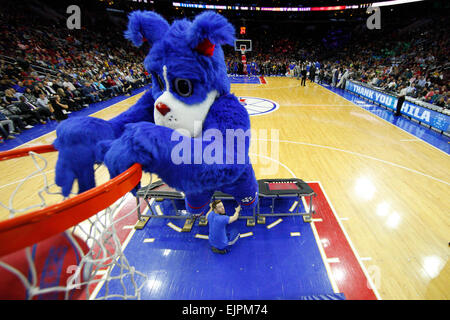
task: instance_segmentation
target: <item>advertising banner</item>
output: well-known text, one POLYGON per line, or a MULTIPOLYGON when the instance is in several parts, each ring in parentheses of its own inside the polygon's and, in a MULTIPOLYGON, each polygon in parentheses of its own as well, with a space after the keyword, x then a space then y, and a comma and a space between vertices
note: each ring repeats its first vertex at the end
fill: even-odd
MULTIPOLYGON (((450 116, 441 113, 415 104, 409 101, 404 101, 401 109, 401 113, 437 129, 441 131, 448 132, 450 129, 450 116)), ((368 99, 387 108, 395 110, 398 98, 351 81, 346 81, 346 90, 368 99)))

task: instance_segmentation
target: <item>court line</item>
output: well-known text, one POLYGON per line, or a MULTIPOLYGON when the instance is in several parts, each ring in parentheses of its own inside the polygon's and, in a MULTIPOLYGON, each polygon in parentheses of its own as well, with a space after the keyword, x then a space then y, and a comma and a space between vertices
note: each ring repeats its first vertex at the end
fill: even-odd
POLYGON ((289 211, 291 212, 297 207, 298 203, 298 201, 295 201, 291 207, 290 207, 289 211))
POLYGON ((286 140, 261 139, 254 139, 257 140, 267 141, 274 142, 280 142, 296 144, 327 149, 335 151, 338 151, 365 158, 376 161, 406 170, 423 176, 450 186, 450 183, 440 179, 418 171, 392 162, 356 152, 339 148, 328 146, 303 142, 286 140))
MULTIPOLYGON (((336 283, 331 270, 328 259, 326 255, 322 244, 320 240, 321 240, 319 236, 316 228, 314 222, 311 222, 310 224, 320 253, 329 279, 334 293, 339 293, 339 289, 336 283)), ((304 198, 301 199, 304 200, 304 198)))
MULTIPOLYGON (((89 115, 90 116, 92 116, 104 111, 119 104, 124 102, 137 96, 141 94, 145 94, 147 91, 148 90, 143 90, 145 91, 136 94, 125 99, 115 103, 96 112, 89 115)), ((53 130, 36 138, 26 142, 12 149, 12 150, 17 149, 29 144, 38 139, 40 139, 50 134, 55 132, 57 130, 53 130)))
POLYGON ((249 232, 241 234, 240 233, 240 238, 243 238, 253 236, 253 232, 249 232))
POLYGON ((268 109, 264 106, 257 105, 259 104, 257 103, 264 102, 268 102, 266 101, 259 101, 261 102, 253 103, 250 104, 246 102, 245 108, 252 108, 259 111, 265 111, 268 109))
MULTIPOLYGON (((405 130, 381 117, 380 117, 361 107, 357 104, 346 98, 333 91, 322 86, 318 84, 315 84, 318 86, 323 89, 332 93, 345 100, 350 102, 351 103, 356 107, 363 110, 373 116, 384 121, 400 130, 417 139, 421 141, 435 149, 443 153, 448 156, 450 156, 449 154, 448 154, 444 151, 436 147, 424 140, 405 130)), ((347 93, 351 94, 356 97, 357 96, 349 92, 347 93)), ((424 127, 426 129, 431 130, 431 129, 424 127)), ((374 104, 375 107, 379 107, 378 106, 374 104)), ((410 121, 412 120, 406 119, 410 121)))
POLYGON ((168 226, 174 230, 178 232, 182 232, 182 228, 179 227, 175 225, 171 222, 170 222, 166 224, 168 225, 166 226, 168 226))
MULTIPOLYGON (((261 84, 257 86, 259 87, 242 88, 242 90, 257 90, 261 89, 270 90, 275 90, 288 88, 289 89, 301 87, 301 85, 290 86, 272 87, 267 87, 266 83, 261 85, 261 84)), ((240 87, 239 89, 241 89, 240 87)))
POLYGON ((157 213, 157 215, 162 216, 163 216, 162 210, 160 206, 159 205, 155 205, 155 210, 157 213))
POLYGON ((281 218, 272 223, 266 226, 267 229, 270 229, 281 223, 283 221, 281 218))
POLYGON ((261 98, 265 100, 262 101, 254 102, 250 104, 245 104, 247 105, 255 107, 259 107, 264 109, 262 110, 265 110, 265 107, 263 107, 259 106, 260 103, 264 103, 268 102, 267 99, 261 98))
POLYGON ((340 259, 338 257, 334 257, 332 258, 327 258, 327 262, 330 263, 340 263, 340 259))
MULTIPOLYGON (((43 173, 44 174, 50 173, 55 171, 55 169, 53 169, 46 171, 42 172, 38 172, 34 175, 28 178, 28 181, 29 180, 38 177, 42 177, 43 173)), ((3 185, 1 185, 0 188, 1 189, 9 186, 12 185, 23 182, 23 181, 27 180, 27 178, 25 178, 3 185)))
MULTIPOLYGON (((328 261, 323 245, 316 228, 315 226, 315 222, 311 220, 310 225, 316 242, 318 247, 329 279, 333 289, 334 293, 339 293, 339 289, 335 280, 328 261)), ((305 209, 305 210, 309 212, 309 208, 304 197, 302 197, 301 200, 305 209)))
POLYGON ((291 104, 293 105, 288 104, 284 104, 281 106, 286 107, 354 107, 354 105, 346 104, 342 105, 336 104, 291 104))
MULTIPOLYGON (((366 277, 366 278, 370 285, 377 298, 377 299, 382 300, 377 290, 377 289, 369 275, 364 265, 361 260, 361 259, 352 242, 338 216, 335 209, 329 199, 320 181, 317 181, 313 183, 318 183, 322 192, 324 195, 329 205, 336 220, 340 227, 356 258, 366 277)), ((311 183, 313 182, 308 182, 311 183)))
MULTIPOLYGON (((328 278, 333 289, 334 294, 335 293, 339 293, 339 289, 338 288, 335 280, 332 273, 329 265, 326 259, 327 259, 325 252, 319 237, 313 221, 310 224, 317 246, 321 255, 322 260, 326 270, 328 278)), ((256 155, 276 162, 286 169, 292 176, 293 178, 297 178, 297 177, 289 167, 279 161, 269 157, 260 155, 258 154, 254 154, 256 155)), ((309 207, 307 207, 305 199, 302 197, 302 201, 305 209, 309 207)), ((355 256, 358 257, 356 253, 355 251, 355 256)), ((353 246, 352 249, 354 250, 353 246)), ((327 201, 329 201, 328 198, 327 201)))
MULTIPOLYGON (((95 300, 98 294, 102 288, 106 280, 106 275, 107 277, 108 272, 105 272, 102 276, 101 280, 99 281, 89 297, 89 300, 95 300)), ((124 242, 122 243, 121 248, 122 253, 124 253, 126 248, 133 237, 137 229, 133 227, 124 242)), ((115 215, 114 213, 114 217, 129 201, 131 201, 134 199, 130 199, 125 201, 124 202, 123 207, 122 205, 119 211, 118 209, 115 215)), ((112 266, 108 267, 107 270, 111 274, 116 264, 112 264, 112 266)), ((149 210, 147 206, 144 210, 143 215, 147 214, 149 210)), ((149 242, 154 242, 152 241, 146 241, 149 242)), ((144 243, 146 239, 145 238, 144 243)))
POLYGON ((261 110, 254 109, 250 107, 246 106, 244 107, 248 110, 246 111, 250 111, 254 113, 255 114, 257 114, 261 112, 261 110))
MULTIPOLYGON (((275 159, 269 157, 254 153, 250 153, 249 151, 249 155, 254 155, 267 159, 271 160, 277 163, 283 167, 291 174, 293 178, 296 178, 296 176, 292 171, 291 169, 286 166, 286 165, 275 159)), ((258 140, 260 139, 255 139, 258 140)))

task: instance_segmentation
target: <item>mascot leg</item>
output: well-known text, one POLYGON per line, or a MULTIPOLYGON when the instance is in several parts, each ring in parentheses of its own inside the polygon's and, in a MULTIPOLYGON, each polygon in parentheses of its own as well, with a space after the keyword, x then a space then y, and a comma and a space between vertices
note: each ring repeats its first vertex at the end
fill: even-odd
POLYGON ((210 191, 212 192, 206 192, 199 194, 185 194, 185 200, 186 210, 191 214, 206 214, 210 208, 210 206, 209 205, 214 192, 210 191))
POLYGON ((228 194, 232 195, 238 203, 244 209, 253 209, 257 205, 258 201, 258 185, 255 176, 253 168, 250 164, 240 177, 231 185, 224 187, 221 191, 228 194))

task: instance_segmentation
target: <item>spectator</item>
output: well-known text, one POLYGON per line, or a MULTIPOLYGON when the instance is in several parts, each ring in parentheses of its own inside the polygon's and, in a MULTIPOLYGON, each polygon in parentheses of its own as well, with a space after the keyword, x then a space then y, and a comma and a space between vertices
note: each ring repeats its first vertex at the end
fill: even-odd
POLYGON ((63 111, 69 109, 68 105, 61 102, 61 98, 59 95, 55 95, 52 100, 52 103, 48 106, 50 107, 51 105, 51 109, 55 118, 58 123, 68 118, 67 114, 63 111))
POLYGON ((24 94, 26 89, 26 88, 23 83, 22 81, 18 81, 16 85, 13 86, 14 90, 19 93, 24 94))
POLYGON ((11 134, 17 134, 20 132, 16 132, 15 129, 13 121, 7 118, 4 114, 0 112, 0 129, 2 129, 2 135, 5 140, 8 139, 15 138, 12 136, 9 135, 11 134))
POLYGON ((24 123, 19 115, 16 115, 12 113, 6 108, 5 109, 5 105, 1 105, 0 108, 0 113, 7 119, 5 120, 9 120, 13 121, 14 129, 14 130, 13 134, 17 133, 21 133, 24 129, 32 128, 32 126, 26 126, 28 125, 24 123))
POLYGON ((68 106, 70 111, 78 111, 83 109, 81 105, 74 99, 68 96, 64 90, 63 88, 59 88, 58 90, 57 88, 57 94, 60 98, 60 102, 63 104, 68 106))
POLYGON ((15 105, 21 110, 22 114, 26 115, 30 115, 35 119, 42 124, 46 124, 46 119, 51 115, 49 111, 47 109, 43 108, 39 108, 27 102, 25 97, 21 95, 20 100, 20 102, 15 105))
POLYGON ((18 97, 14 94, 14 90, 12 88, 5 90, 5 97, 4 95, 3 99, 7 104, 11 104, 14 103, 19 102, 19 101, 18 97))
POLYGON ((92 87, 90 82, 86 82, 84 86, 81 88, 81 92, 83 96, 88 98, 91 103, 95 103, 100 101, 100 98, 98 94, 93 87, 92 87))

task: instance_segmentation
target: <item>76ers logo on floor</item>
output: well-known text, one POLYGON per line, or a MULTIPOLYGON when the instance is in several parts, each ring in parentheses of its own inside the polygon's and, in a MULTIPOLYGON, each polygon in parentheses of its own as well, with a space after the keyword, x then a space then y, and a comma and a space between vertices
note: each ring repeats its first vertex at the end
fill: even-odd
POLYGON ((256 192, 254 197, 250 196, 246 197, 241 200, 241 203, 244 205, 248 205, 252 204, 255 200, 257 196, 257 192, 256 192))
POLYGON ((240 102, 247 110, 250 116, 254 116, 267 114, 275 111, 279 108, 279 104, 273 101, 266 99, 254 97, 238 97, 240 102))

